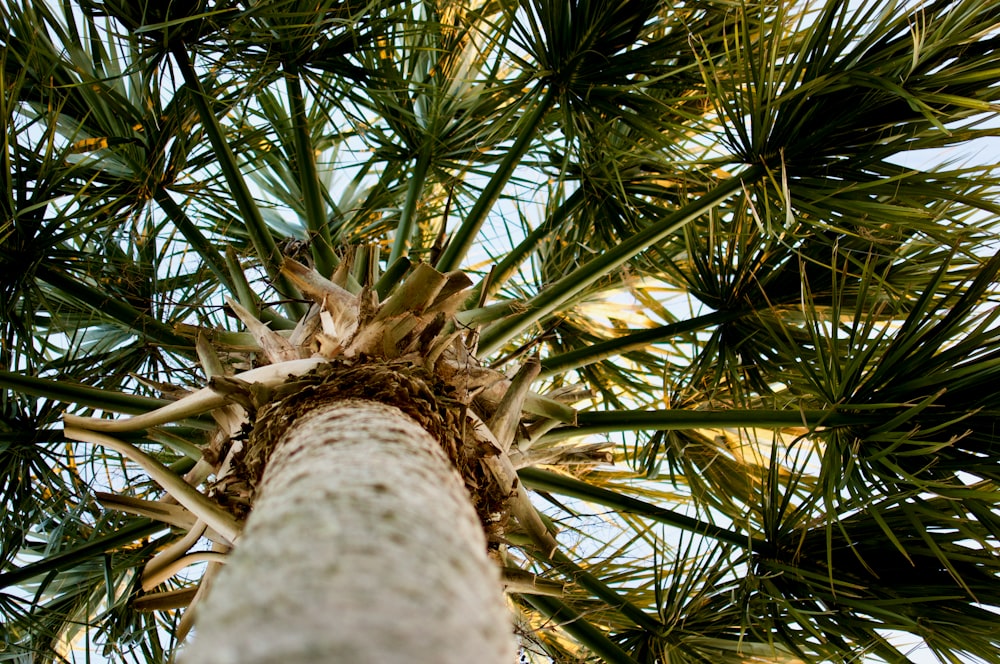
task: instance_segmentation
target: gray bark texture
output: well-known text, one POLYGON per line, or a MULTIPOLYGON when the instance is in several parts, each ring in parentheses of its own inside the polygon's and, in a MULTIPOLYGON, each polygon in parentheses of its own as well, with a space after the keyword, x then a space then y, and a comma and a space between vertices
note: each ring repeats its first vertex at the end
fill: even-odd
POLYGON ((282 437, 266 468, 257 500, 244 532, 197 611, 193 641, 179 659, 185 664, 313 664, 329 662, 388 664, 512 664, 516 657, 510 614, 505 608, 498 570, 487 557, 485 537, 461 479, 434 438, 398 409, 378 403, 351 400, 326 403, 297 419, 282 437))

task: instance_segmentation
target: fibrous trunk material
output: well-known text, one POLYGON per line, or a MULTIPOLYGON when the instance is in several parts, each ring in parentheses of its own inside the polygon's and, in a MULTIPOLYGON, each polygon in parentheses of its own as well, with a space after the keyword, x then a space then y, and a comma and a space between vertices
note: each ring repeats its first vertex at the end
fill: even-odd
POLYGON ((197 606, 196 635, 180 660, 185 664, 221 664, 346 662, 355 663, 509 664, 515 660, 515 644, 497 570, 488 557, 483 528, 461 479, 437 441, 400 409, 380 403, 353 399, 324 401, 298 415, 283 434, 270 457, 245 529, 203 604, 197 606))

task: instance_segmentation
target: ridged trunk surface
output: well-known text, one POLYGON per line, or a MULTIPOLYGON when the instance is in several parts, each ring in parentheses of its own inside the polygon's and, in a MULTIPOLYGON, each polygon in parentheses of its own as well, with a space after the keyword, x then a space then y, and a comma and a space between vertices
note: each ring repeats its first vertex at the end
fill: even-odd
POLYGON ((498 571, 487 557, 485 538, 463 483, 435 439, 395 407, 364 401, 340 401, 321 405, 297 419, 280 440, 264 474, 259 495, 244 532, 203 603, 198 606, 193 641, 180 660, 185 664, 317 663, 430 664, 513 664, 516 655, 510 617, 504 606, 498 571))

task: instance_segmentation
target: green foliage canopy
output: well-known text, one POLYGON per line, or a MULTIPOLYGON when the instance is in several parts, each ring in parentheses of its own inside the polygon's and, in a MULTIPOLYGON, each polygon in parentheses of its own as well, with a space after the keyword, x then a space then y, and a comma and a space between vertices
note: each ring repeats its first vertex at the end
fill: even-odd
MULTIPOLYGON (((277 330, 289 330, 306 308, 280 263, 292 256, 385 297, 418 262, 471 274, 476 291, 456 318, 477 335, 479 358, 495 367, 537 353, 545 392, 577 395, 577 423, 527 433, 521 476, 560 533, 561 550, 549 560, 512 541, 513 563, 543 579, 573 582, 558 596, 512 594, 527 649, 559 661, 686 662, 905 659, 887 630, 909 631, 946 662, 963 653, 996 662, 1000 598, 998 257, 996 164, 958 161, 915 166, 911 154, 945 155, 995 135, 1000 73, 1000 6, 988 0, 937 0, 919 3, 537 0, 433 1, 20 1, 0 6, 3 144, 0 195, 0 469, 3 659, 66 661, 74 644, 128 661, 165 661, 175 644, 178 613, 137 611, 138 567, 174 537, 159 522, 101 507, 98 489, 154 500, 160 490, 126 459, 61 436, 61 412, 142 413, 205 381, 197 366, 199 334, 235 354, 252 352, 252 341, 222 302, 227 295, 277 330)), ((207 422, 192 420, 133 440, 181 475, 200 457, 207 422)))

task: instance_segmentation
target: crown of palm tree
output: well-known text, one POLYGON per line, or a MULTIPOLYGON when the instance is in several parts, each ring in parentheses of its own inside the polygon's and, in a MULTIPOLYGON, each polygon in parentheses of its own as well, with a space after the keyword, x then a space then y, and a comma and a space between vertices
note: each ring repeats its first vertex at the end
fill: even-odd
POLYGON ((188 553, 201 537, 232 543, 253 500, 253 474, 234 471, 228 445, 245 434, 247 417, 318 382, 343 387, 351 370, 388 372, 393 380, 432 386, 443 428, 476 420, 483 426, 456 438, 454 455, 493 541, 526 656, 541 661, 686 662, 907 660, 890 632, 909 632, 946 662, 965 654, 996 661, 1000 599, 1000 499, 997 175, 994 164, 913 165, 910 154, 946 155, 997 133, 1000 7, 988 0, 897 3, 592 0, 161 2, 11 2, 0 8, 4 182, 0 189, 0 473, 3 510, 0 628, 10 661, 72 661, 74 647, 128 661, 166 661, 188 628, 181 610, 194 600, 207 553, 188 553))

